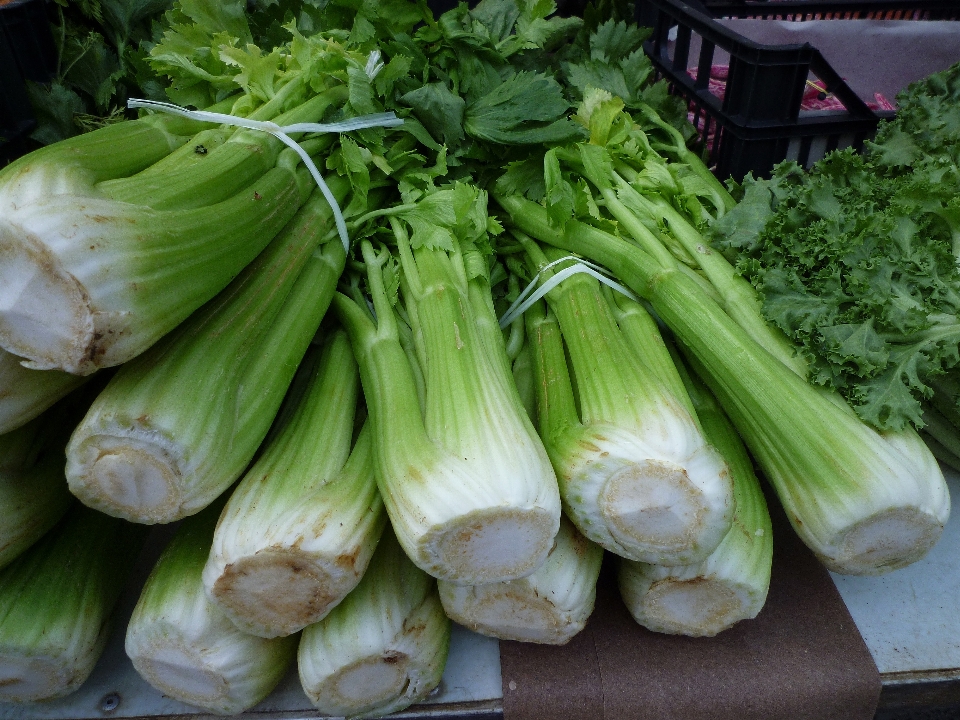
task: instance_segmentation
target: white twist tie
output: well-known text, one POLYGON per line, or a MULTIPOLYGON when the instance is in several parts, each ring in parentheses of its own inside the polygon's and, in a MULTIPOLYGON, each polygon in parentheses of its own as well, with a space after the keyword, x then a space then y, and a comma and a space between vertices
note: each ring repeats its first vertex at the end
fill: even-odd
POLYGON ((393 127, 403 124, 403 119, 399 118, 392 112, 365 115, 334 123, 303 123, 281 126, 271 121, 259 121, 232 115, 207 111, 189 110, 175 104, 150 100, 132 98, 127 101, 128 108, 147 108, 195 120, 247 128, 267 132, 295 151, 303 161, 333 211, 336 226, 346 252, 349 253, 350 243, 345 221, 341 209, 322 177, 317 167, 307 153, 296 141, 289 137, 288 133, 325 133, 336 132, 340 133, 374 127, 393 127))
POLYGON ((606 270, 600 266, 583 259, 573 256, 566 256, 547 264, 542 268, 500 319, 499 326, 504 329, 524 313, 531 306, 564 280, 576 274, 585 273, 633 300, 639 302, 639 298, 627 288, 606 274, 606 270), (568 261, 575 261, 573 264, 556 273, 534 291, 541 274, 556 265, 568 261))

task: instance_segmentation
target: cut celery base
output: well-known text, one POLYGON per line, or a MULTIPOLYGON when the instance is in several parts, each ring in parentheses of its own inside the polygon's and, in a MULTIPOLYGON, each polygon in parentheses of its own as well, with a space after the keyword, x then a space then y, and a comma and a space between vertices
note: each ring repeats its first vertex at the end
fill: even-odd
POLYGON ((9 220, 0 219, 0 346, 18 356, 29 358, 28 368, 42 370, 61 367, 77 374, 86 368, 86 358, 98 356, 94 317, 87 294, 78 280, 64 269, 56 256, 47 249, 36 235, 9 220), (61 357, 71 359, 61 366, 61 357))
POLYGON ((815 553, 828 569, 841 574, 860 575, 878 575, 907 566, 923 557, 939 539, 943 530, 943 522, 934 515, 913 507, 895 507, 877 513, 847 528, 835 538, 830 552, 824 553, 815 549, 815 553))
POLYGON ((599 505, 603 516, 616 535, 625 535, 636 543, 644 546, 683 549, 693 545, 697 539, 696 534, 707 510, 699 491, 690 480, 685 469, 676 463, 652 460, 630 465, 611 475, 604 485, 599 497, 599 505))
MULTIPOLYGON (((222 674, 215 668, 207 666, 198 652, 178 640, 175 631, 169 634, 155 631, 154 637, 145 641, 144 646, 151 646, 149 652, 131 657, 134 668, 150 685, 164 693, 181 701, 209 709, 225 708, 220 712, 232 712, 235 704, 230 697, 228 684, 222 674)), ((237 705, 236 711, 246 709, 237 705)))
POLYGON ((763 605, 762 598, 758 604, 751 588, 745 585, 716 578, 702 577, 684 579, 668 577, 653 582, 645 592, 639 593, 621 578, 621 589, 625 603, 635 620, 641 625, 655 632, 701 637, 711 637, 743 620, 755 617, 763 605))
POLYGON ((361 659, 330 677, 317 690, 317 695, 326 697, 331 704, 355 709, 356 714, 362 714, 379 707, 386 702, 403 695, 409 682, 410 657, 400 652, 389 652, 381 655, 374 655, 361 659))
POLYGON ((90 667, 74 668, 64 665, 64 657, 28 656, 6 652, 0 649, 0 702, 32 702, 51 699, 64 696, 75 690, 89 674, 96 657, 91 658, 90 667))
POLYGON ((504 640, 559 645, 564 644, 584 628, 593 605, 583 608, 566 609, 559 607, 548 597, 538 595, 535 588, 526 585, 514 586, 521 581, 467 587, 459 587, 446 582, 440 585, 441 599, 448 616, 456 622, 478 633, 504 640))
POLYGON ((434 528, 421 538, 418 554, 430 568, 428 572, 458 584, 472 584, 520 578, 530 574, 540 566, 552 547, 557 525, 556 514, 544 507, 516 508, 506 507, 483 509, 459 516, 434 528))
POLYGON ((279 552, 263 551, 251 556, 244 557, 226 566, 213 585, 212 598, 240 629, 262 637, 272 637, 289 635, 322 618, 356 583, 356 574, 352 572, 352 558, 342 558, 344 567, 327 567, 313 554, 286 548, 279 552))
POLYGON ((182 478, 170 448, 165 448, 150 439, 97 434, 86 438, 72 455, 68 455, 68 480, 71 492, 86 505, 112 516, 144 524, 168 523, 183 517, 182 478))

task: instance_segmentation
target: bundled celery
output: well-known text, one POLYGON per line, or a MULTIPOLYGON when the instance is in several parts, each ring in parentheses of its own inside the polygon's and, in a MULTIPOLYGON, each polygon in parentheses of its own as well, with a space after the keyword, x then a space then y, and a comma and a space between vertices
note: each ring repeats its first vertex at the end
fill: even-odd
POLYGON ((426 697, 439 684, 447 658, 451 626, 438 597, 435 581, 410 562, 392 533, 388 531, 383 536, 364 577, 354 590, 324 619, 303 631, 298 652, 298 664, 301 683, 312 703, 324 714, 352 717, 372 717, 397 712, 426 697))
MULTIPOLYGON (((539 240, 584 255, 606 266, 649 303, 697 364, 697 371, 715 394, 774 487, 797 532, 831 570, 856 574, 879 573, 901 567, 923 556, 938 539, 949 512, 949 495, 937 463, 916 434, 882 435, 865 425, 838 397, 828 395, 804 381, 784 339, 771 330, 757 312, 758 302, 747 284, 701 239, 697 243, 685 230, 680 213, 667 211, 671 196, 664 188, 678 186, 668 164, 657 156, 645 136, 613 100, 595 95, 579 115, 590 131, 592 141, 557 153, 565 168, 552 176, 546 207, 509 191, 505 183, 497 197, 515 226, 539 240), (603 196, 605 206, 632 240, 607 232, 615 229, 596 203, 568 204, 556 201, 578 176, 603 196), (654 213, 646 202, 636 200, 653 194, 654 213), (679 261, 678 256, 696 268, 697 273, 679 261)), ((694 195, 674 193, 674 201, 694 202, 707 212, 694 195)))
POLYGON ((201 578, 203 567, 210 550, 215 525, 223 504, 217 502, 184 521, 157 562, 144 587, 127 628, 125 648, 137 672, 150 684, 168 696, 218 714, 231 715, 250 708, 269 694, 282 678, 295 658, 296 637, 263 639, 240 631, 205 595, 201 578))
POLYGON ((754 618, 764 606, 770 581, 773 549, 772 529, 765 500, 748 455, 738 435, 708 390, 677 363, 706 435, 714 446, 720 450, 731 469, 736 500, 736 509, 732 527, 709 557, 699 563, 671 567, 622 561, 618 573, 620 592, 628 609, 638 623, 654 631, 699 636, 712 636, 742 620, 754 618))
POLYGON ((58 410, 53 410, 14 431, 0 435, 0 569, 7 565, 39 539, 66 513, 73 499, 68 490, 64 474, 65 459, 63 451, 70 430, 60 418, 54 417, 58 410))
POLYGON ((263 637, 287 636, 321 619, 360 581, 387 520, 374 478, 372 432, 366 425, 354 442, 353 438, 359 386, 356 364, 345 334, 338 330, 301 368, 310 378, 290 417, 234 490, 220 518, 203 575, 206 593, 241 629, 263 637))
MULTIPOLYGON (((711 553, 729 529, 733 513, 732 485, 727 466, 716 450, 705 440, 689 399, 679 380, 664 380, 677 373, 652 320, 647 316, 649 346, 636 353, 615 318, 612 300, 592 277, 580 273, 566 279, 547 293, 549 314, 541 307, 528 309, 525 321, 536 358, 539 428, 558 475, 566 511, 584 535, 617 555, 646 562, 673 565, 697 562, 711 553)), ((549 259, 530 238, 522 238, 523 246, 536 269, 545 268, 549 259)), ((634 302, 633 315, 646 312, 634 302)), ((556 250, 547 249, 551 257, 558 259, 556 250)), ((554 274, 547 269, 544 280, 554 274)))
POLYGON ((90 674, 105 645, 110 627, 110 616, 141 546, 143 529, 76 504, 60 523, 39 542, 0 572, 0 701, 26 702, 61 697, 77 689, 90 674))
MULTIPOLYGON (((295 371, 324 314, 345 262, 344 248, 336 241, 320 244, 331 223, 331 209, 318 192, 260 256, 225 291, 155 347, 120 369, 94 403, 72 437, 68 449, 67 477, 72 491, 85 503, 110 514, 144 523, 171 522, 204 508, 240 476, 267 433, 295 371)), ((340 198, 346 192, 345 183, 338 183, 340 198)))
POLYGON ((502 639, 549 644, 564 644, 584 628, 594 608, 597 581, 603 555, 602 548, 583 537, 566 517, 562 517, 559 531, 554 545, 543 564, 532 575, 516 580, 481 585, 465 586, 440 580, 438 587, 444 610, 451 619, 477 632, 502 639))
POLYGON ((397 273, 390 255, 377 255, 368 240, 361 244, 376 318, 355 301, 338 294, 333 305, 351 337, 374 430, 377 481, 397 537, 417 566, 437 577, 471 585, 517 578, 532 573, 548 553, 559 523, 560 505, 555 475, 516 390, 495 315, 487 277, 487 261, 478 249, 487 237, 486 194, 464 184, 430 193, 414 202, 386 210, 399 259, 402 301, 394 308, 385 280, 385 273, 397 273), (412 359, 406 355, 400 336, 404 318, 409 322, 414 345, 412 359), (422 380, 423 408, 418 395, 417 376, 422 380))
MULTIPOLYGON (((251 129, 198 131, 195 121, 145 119, 125 122, 47 147, 23 158, 0 173, 0 254, 0 345, 40 369, 57 368, 81 375, 125 362, 145 350, 223 288, 291 218, 308 194, 307 178, 296 170, 299 157, 283 151, 284 143, 269 133, 251 129), (189 135, 172 134, 190 128, 189 135)), ((243 68, 217 79, 216 99, 227 98, 207 108, 281 126, 378 111, 369 57, 325 34, 307 38, 292 28, 289 42, 265 55, 255 45, 231 46, 231 32, 206 34, 210 47, 192 47, 201 56, 228 54, 231 64, 243 68)), ((331 137, 306 140, 306 148, 314 153, 333 144, 331 137)), ((202 41, 209 28, 197 26, 180 50, 202 41)), ((190 58, 178 58, 172 66, 191 68, 190 58)), ((236 32, 246 35, 241 15, 236 32)))

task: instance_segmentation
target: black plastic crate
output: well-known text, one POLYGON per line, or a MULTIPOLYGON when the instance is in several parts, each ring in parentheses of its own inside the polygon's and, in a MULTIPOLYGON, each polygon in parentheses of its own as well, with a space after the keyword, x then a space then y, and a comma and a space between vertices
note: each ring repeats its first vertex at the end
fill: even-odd
POLYGON ((719 177, 741 179, 748 173, 767 178, 776 163, 790 158, 806 166, 833 149, 850 146, 858 149, 874 134, 881 119, 892 117, 894 111, 872 109, 857 95, 817 49, 809 43, 786 45, 764 45, 751 40, 716 21, 721 18, 777 19, 797 21, 851 19, 896 20, 960 20, 960 3, 955 0, 699 0, 641 0, 637 7, 639 24, 653 28, 653 34, 644 46, 659 75, 669 81, 672 91, 688 101, 693 119, 708 147, 709 161, 719 177), (801 112, 802 99, 812 80, 842 103, 844 110, 801 112), (709 86, 710 72, 718 50, 730 57, 722 100, 709 86))

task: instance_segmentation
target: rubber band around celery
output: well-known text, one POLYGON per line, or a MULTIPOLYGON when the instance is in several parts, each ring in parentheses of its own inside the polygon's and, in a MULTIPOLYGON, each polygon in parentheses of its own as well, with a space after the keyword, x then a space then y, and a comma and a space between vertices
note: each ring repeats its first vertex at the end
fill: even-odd
POLYGON ((565 256, 546 265, 541 269, 501 318, 499 322, 501 329, 508 326, 519 317, 531 306, 564 280, 576 274, 585 273, 635 301, 639 301, 638 297, 630 290, 607 275, 605 269, 584 259, 573 256, 565 256), (570 260, 576 261, 574 264, 556 273, 534 292, 538 279, 543 272, 558 264, 570 260))
POLYGON ((300 123, 284 126, 280 126, 270 121, 261 121, 220 113, 190 110, 174 104, 149 100, 132 98, 127 101, 128 108, 146 108, 177 115, 194 120, 234 126, 263 131, 272 135, 296 152, 303 161, 333 211, 336 227, 346 252, 349 253, 350 245, 346 223, 338 204, 309 155, 296 141, 289 137, 288 133, 314 133, 345 132, 374 127, 395 127, 405 122, 392 112, 365 115, 334 123, 300 123))

